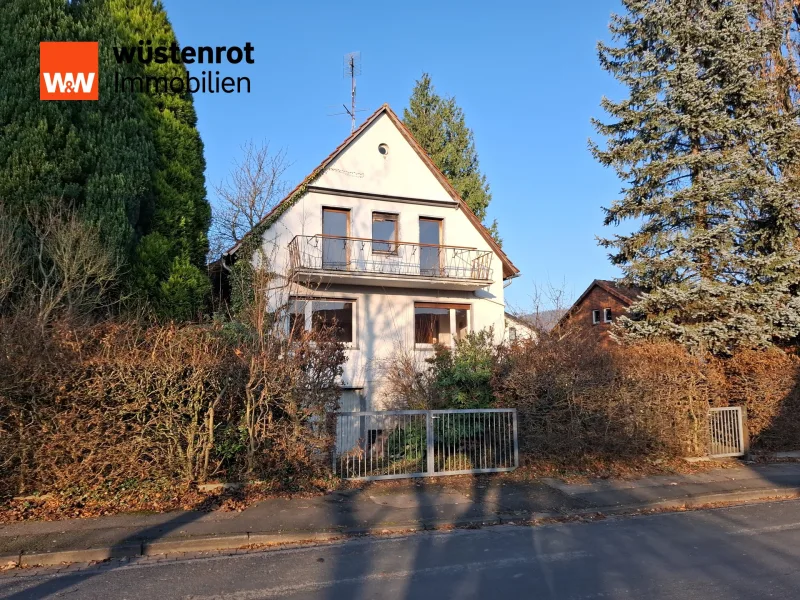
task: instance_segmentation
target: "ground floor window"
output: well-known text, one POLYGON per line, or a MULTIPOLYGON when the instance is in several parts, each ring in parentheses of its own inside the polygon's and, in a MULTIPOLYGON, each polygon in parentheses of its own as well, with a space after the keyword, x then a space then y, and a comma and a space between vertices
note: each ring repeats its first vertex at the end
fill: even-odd
POLYGON ((289 307, 289 330, 295 334, 307 331, 331 331, 337 341, 348 343, 355 343, 355 328, 354 324, 355 304, 353 300, 338 299, 292 298, 289 307))
POLYGON ((464 338, 469 330, 469 305, 459 304, 417 302, 414 308, 415 312, 414 323, 416 344, 436 344, 451 345, 455 340, 464 338))

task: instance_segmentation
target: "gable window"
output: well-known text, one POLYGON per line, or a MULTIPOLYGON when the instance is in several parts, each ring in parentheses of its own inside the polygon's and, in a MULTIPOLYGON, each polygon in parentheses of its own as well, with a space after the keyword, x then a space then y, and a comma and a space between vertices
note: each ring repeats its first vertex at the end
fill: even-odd
POLYGON ((415 344, 422 345, 436 344, 451 345, 457 340, 465 338, 469 330, 469 305, 459 304, 417 302, 414 307, 415 313, 414 327, 415 331, 415 344))
POLYGON ((355 302, 350 300, 308 298, 293 298, 290 303, 288 312, 290 333, 296 335, 305 331, 324 332, 330 332, 336 341, 351 343, 355 343, 355 302))
POLYGON ((373 213, 372 224, 372 251, 378 253, 393 254, 397 254, 398 249, 397 245, 398 237, 398 214, 378 213, 373 213))
POLYGON ((604 322, 607 323, 611 323, 612 321, 612 312, 611 308, 605 308, 604 311, 604 322))
POLYGON ((595 325, 600 323, 601 317, 601 311, 598 309, 592 311, 592 324, 595 325))
POLYGON ((509 330, 509 340, 512 341, 516 341, 517 337, 517 331, 515 327, 510 327, 509 330))

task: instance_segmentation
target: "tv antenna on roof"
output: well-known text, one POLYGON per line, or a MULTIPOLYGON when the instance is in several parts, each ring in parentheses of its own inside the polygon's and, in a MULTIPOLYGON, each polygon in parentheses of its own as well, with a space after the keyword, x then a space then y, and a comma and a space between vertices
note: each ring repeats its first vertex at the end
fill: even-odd
POLYGON ((361 56, 360 52, 352 52, 344 55, 344 77, 350 77, 351 81, 351 107, 349 111, 345 105, 345 110, 351 117, 351 133, 355 131, 356 115, 356 76, 361 75, 361 56))
POLYGON ((352 52, 344 55, 343 74, 345 78, 351 78, 351 103, 350 108, 343 104, 345 113, 334 113, 337 115, 346 114, 350 116, 351 120, 351 133, 355 131, 356 127, 356 113, 364 110, 356 110, 356 77, 361 75, 361 52, 352 52))

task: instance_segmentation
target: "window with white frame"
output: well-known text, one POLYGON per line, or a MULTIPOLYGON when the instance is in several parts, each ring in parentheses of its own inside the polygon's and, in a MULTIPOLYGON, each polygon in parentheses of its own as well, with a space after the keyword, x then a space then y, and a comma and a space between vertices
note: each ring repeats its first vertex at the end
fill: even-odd
POLYGON ((601 317, 601 310, 597 309, 592 311, 592 324, 595 325, 600 323, 601 317))
POLYGON ((290 331, 294 334, 310 331, 319 332, 326 331, 331 332, 336 340, 347 343, 355 343, 355 301, 346 299, 297 298, 293 298, 290 303, 288 313, 288 322, 290 331))
POLYGON ((415 344, 420 345, 442 344, 448 346, 453 344, 455 340, 463 339, 469 331, 469 305, 441 303, 417 302, 414 308, 415 314, 414 318, 415 344))
POLYGON ((611 308, 605 308, 604 311, 604 322, 607 323, 611 323, 612 321, 612 312, 611 308))

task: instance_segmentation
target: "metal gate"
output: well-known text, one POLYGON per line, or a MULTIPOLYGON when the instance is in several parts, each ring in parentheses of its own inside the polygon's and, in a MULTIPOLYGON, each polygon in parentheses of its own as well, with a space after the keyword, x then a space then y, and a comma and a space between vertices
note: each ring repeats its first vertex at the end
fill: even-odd
POLYGON ((745 454, 745 440, 742 407, 725 407, 723 408, 710 408, 708 417, 710 441, 709 453, 711 457, 730 457, 741 456, 745 454))
POLYGON ((351 479, 387 479, 511 471, 519 465, 517 430, 517 414, 515 409, 475 409, 471 410, 419 410, 344 412, 336 414, 336 442, 333 464, 334 473, 338 476, 351 479))

